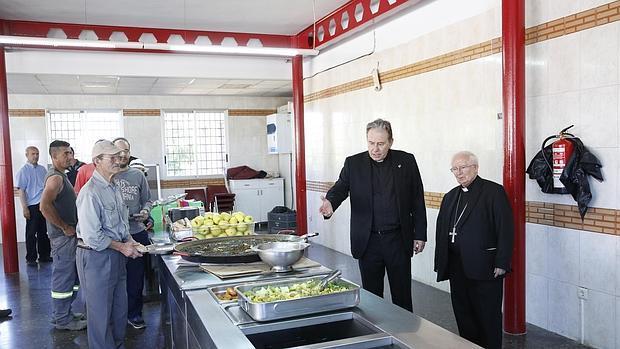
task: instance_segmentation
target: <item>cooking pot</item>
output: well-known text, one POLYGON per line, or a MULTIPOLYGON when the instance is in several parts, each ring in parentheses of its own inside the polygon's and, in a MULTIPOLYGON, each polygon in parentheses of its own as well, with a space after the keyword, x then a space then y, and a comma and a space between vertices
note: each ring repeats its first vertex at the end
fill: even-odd
POLYGON ((310 244, 304 242, 288 241, 278 241, 274 242, 270 242, 262 243, 252 247, 251 250, 257 252, 260 259, 271 267, 274 272, 285 272, 292 271, 292 265, 296 263, 303 255, 304 251, 310 244))

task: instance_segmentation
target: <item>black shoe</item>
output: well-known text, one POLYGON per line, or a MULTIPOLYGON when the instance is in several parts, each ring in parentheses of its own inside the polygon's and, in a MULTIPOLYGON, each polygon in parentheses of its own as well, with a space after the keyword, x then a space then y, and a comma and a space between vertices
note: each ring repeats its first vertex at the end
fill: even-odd
POLYGON ((36 261, 32 260, 27 260, 27 262, 26 262, 28 266, 36 266, 39 264, 36 261))
POLYGON ((141 317, 135 317, 137 318, 129 319, 128 318, 128 323, 136 329, 142 329, 146 327, 146 325, 144 321, 141 317))
POLYGON ((12 312, 12 310, 10 309, 1 309, 0 312, 0 318, 4 318, 9 317, 9 316, 12 312))
POLYGON ((47 257, 45 258, 39 258, 39 262, 44 263, 51 263, 53 261, 52 257, 47 257))

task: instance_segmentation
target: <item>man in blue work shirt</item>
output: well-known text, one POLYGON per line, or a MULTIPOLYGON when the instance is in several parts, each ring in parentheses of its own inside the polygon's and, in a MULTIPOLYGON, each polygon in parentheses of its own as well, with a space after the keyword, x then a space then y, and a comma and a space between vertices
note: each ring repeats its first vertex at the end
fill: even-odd
POLYGON ((87 308, 87 328, 89 348, 94 349, 123 347, 127 321, 126 263, 128 258, 142 257, 136 248, 139 244, 134 241, 129 233, 128 212, 120 191, 113 181, 113 176, 120 172, 120 149, 108 140, 100 140, 93 146, 92 159, 95 169, 92 177, 80 191, 77 199, 78 221, 77 235, 78 239, 77 262, 81 265, 83 280, 81 288, 85 295, 87 308))
POLYGON ((38 164, 39 158, 39 150, 33 146, 28 146, 26 150, 27 163, 17 172, 16 180, 21 204, 23 211, 23 215, 26 220, 26 229, 25 233, 27 250, 26 261, 29 266, 37 266, 37 254, 40 262, 51 262, 50 253, 50 242, 47 234, 46 223, 45 219, 41 213, 39 206, 44 186, 47 170, 42 166, 38 164))

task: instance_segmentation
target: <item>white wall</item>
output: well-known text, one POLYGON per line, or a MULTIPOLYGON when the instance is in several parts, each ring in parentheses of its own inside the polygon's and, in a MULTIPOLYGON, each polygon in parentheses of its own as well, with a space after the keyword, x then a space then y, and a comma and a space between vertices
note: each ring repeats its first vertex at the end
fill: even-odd
MULTIPOLYGON (((448 170, 451 153, 467 148, 480 156, 481 176, 501 183, 503 160, 503 120, 497 120, 497 113, 502 111, 501 84, 501 53, 384 84, 380 93, 368 88, 305 103, 306 139, 321 139, 306 150, 308 180, 331 182, 336 180, 346 156, 365 150, 364 125, 379 116, 392 121, 396 148, 414 153, 418 161, 426 191, 445 193, 456 184, 448 170)), ((618 210, 620 205, 618 193, 620 178, 620 124, 618 115, 620 106, 620 22, 616 22, 526 46, 526 161, 531 160, 544 138, 573 123, 575 132, 603 164, 604 183, 590 179, 593 195, 591 206, 618 210)), ((570 338, 579 339, 583 314, 584 342, 590 346, 604 348, 620 348, 620 236, 595 233, 527 223, 527 321, 570 338), (579 287, 587 288, 589 295, 581 311, 577 291, 579 287)), ((477 13, 450 11, 450 17, 440 10, 445 3, 454 5, 456 1, 438 0, 425 3, 436 10, 426 12, 424 19, 417 18, 416 10, 361 36, 343 43, 305 62, 306 79, 304 89, 307 94, 365 77, 376 67, 383 71, 411 64, 501 36, 501 1, 470 1, 477 13), (417 19, 442 24, 431 30, 398 30, 400 23, 417 23, 417 19), (356 57, 360 59, 325 70, 356 57)), ((322 234, 315 240, 341 252, 350 253, 349 232, 350 205, 346 200, 333 217, 325 222, 318 214, 320 192, 308 192, 309 228, 322 234)), ((528 27, 539 24, 610 2, 603 0, 542 1, 532 0, 526 2, 528 27)), ((447 283, 437 284, 432 270, 437 209, 427 209, 429 240, 425 252, 412 258, 412 275, 414 279, 448 291, 447 283)), ((527 179, 526 200, 576 205, 569 196, 543 194, 533 180, 527 179)))

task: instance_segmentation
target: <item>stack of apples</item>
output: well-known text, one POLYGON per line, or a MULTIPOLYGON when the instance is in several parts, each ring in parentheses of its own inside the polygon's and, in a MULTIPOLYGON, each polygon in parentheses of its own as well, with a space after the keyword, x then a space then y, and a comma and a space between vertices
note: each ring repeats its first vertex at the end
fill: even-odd
POLYGON ((252 216, 246 215, 242 212, 237 212, 231 213, 225 212, 219 213, 207 212, 202 216, 198 216, 191 220, 192 229, 196 238, 200 239, 204 239, 216 237, 236 236, 249 235, 253 233, 254 221, 252 216))

